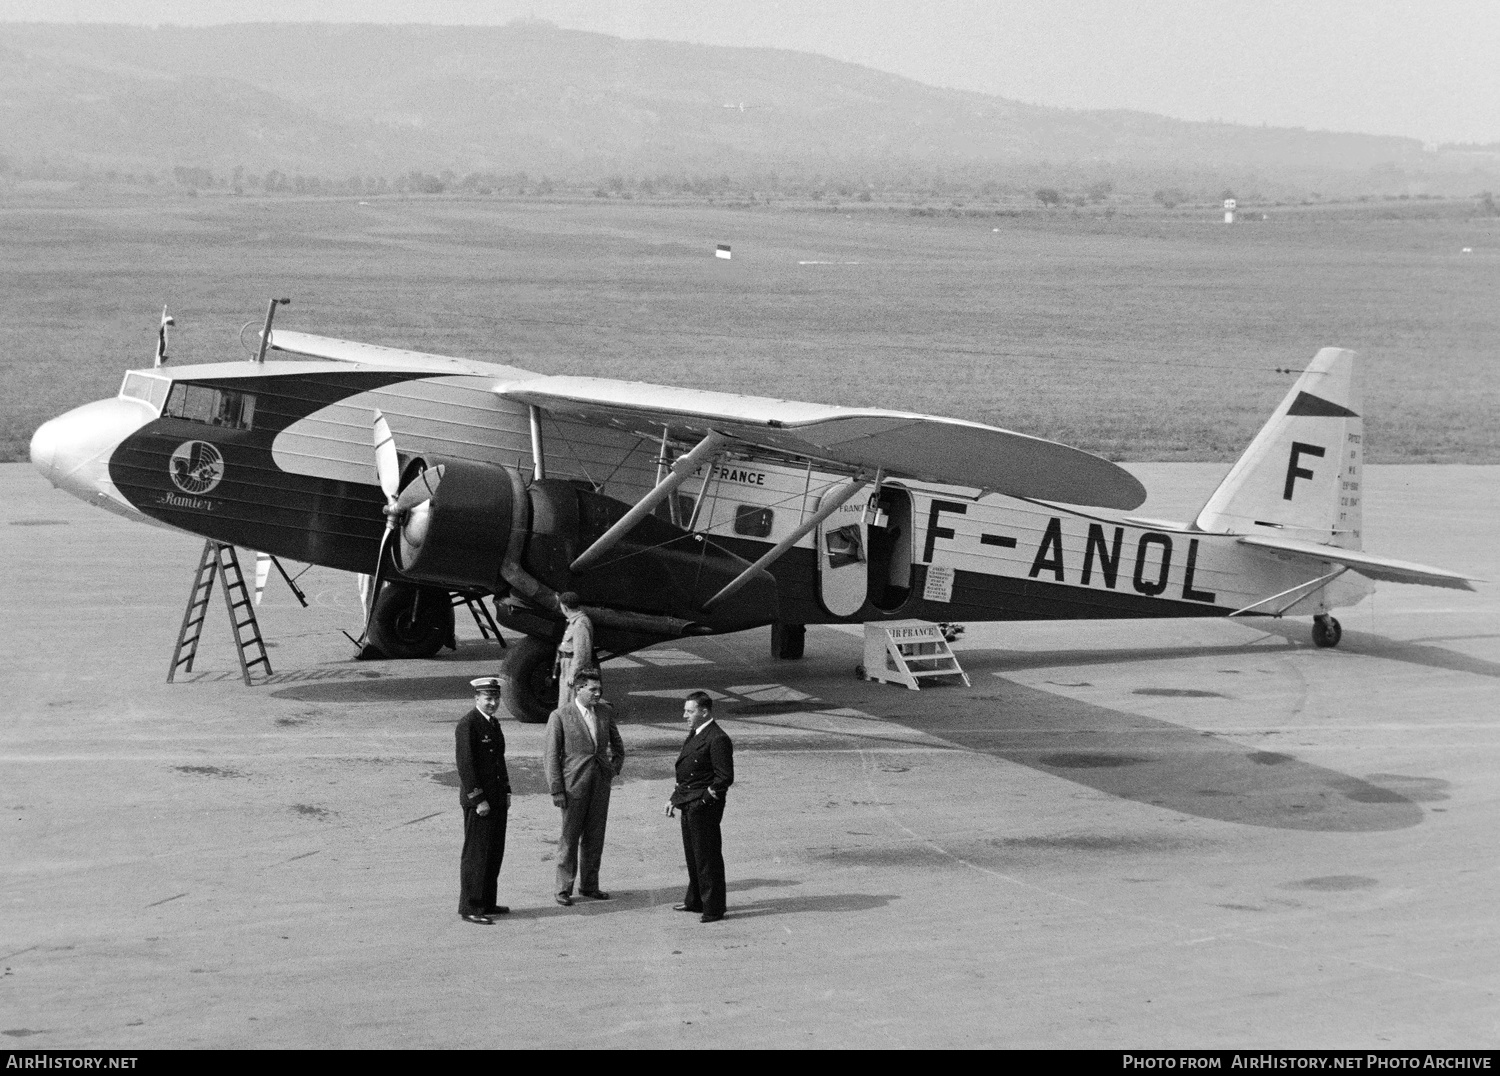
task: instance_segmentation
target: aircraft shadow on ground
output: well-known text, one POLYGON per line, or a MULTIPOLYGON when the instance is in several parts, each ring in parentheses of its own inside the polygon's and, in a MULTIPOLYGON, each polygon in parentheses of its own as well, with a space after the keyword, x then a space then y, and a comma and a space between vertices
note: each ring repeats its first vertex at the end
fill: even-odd
POLYGON ((464 705, 473 702, 467 676, 455 672, 446 675, 418 677, 382 676, 375 678, 324 680, 307 683, 299 683, 273 690, 270 694, 276 698, 310 702, 400 702, 452 700, 456 705, 455 720, 462 715, 464 705))
MULTIPOLYGON (((1250 649, 1283 654, 1288 648, 1265 641, 1279 635, 1301 645, 1300 625, 1256 625, 1268 634, 1237 645, 1020 653, 1014 651, 964 650, 962 660, 973 675, 994 676, 999 689, 983 694, 940 688, 914 696, 883 685, 849 682, 842 673, 842 659, 800 663, 795 680, 803 690, 824 696, 788 708, 815 711, 830 706, 854 706, 962 749, 994 755, 1114 796, 1214 820, 1281 829, 1328 832, 1380 832, 1416 826, 1424 812, 1406 793, 1414 787, 1400 775, 1381 775, 1378 783, 1301 761, 1290 754, 1252 749, 1211 733, 1070 698, 1004 680, 1005 672, 1021 669, 1157 661, 1245 654, 1250 649)), ((459 707, 467 700, 467 686, 460 675, 343 680, 296 684, 272 692, 277 697, 304 701, 391 702, 450 699, 459 707)), ((1372 634, 1345 632, 1345 647, 1361 654, 1485 676, 1500 676, 1500 665, 1421 643, 1403 642, 1372 634)), ((702 686, 723 681, 725 669, 702 667, 621 670, 610 677, 622 696, 637 684, 702 686)), ((807 748, 823 746, 826 738, 870 741, 872 745, 911 741, 874 730, 828 732, 807 748)), ((784 724, 749 711, 740 717, 734 704, 724 706, 723 717, 755 726, 784 724)), ((665 762, 635 776, 669 780, 665 762)), ((662 700, 639 699, 627 706, 647 711, 662 700)), ((518 774, 528 786, 540 775, 518 774)), ((767 669, 761 679, 777 678, 767 669)))
MULTIPOLYGON (((900 898, 893 894, 844 893, 840 894, 814 894, 732 901, 726 919, 740 919, 803 913, 844 913, 872 911, 900 898)), ((535 907, 518 907, 500 920, 541 919, 573 915, 597 916, 658 906, 668 906, 680 898, 674 896, 664 900, 658 891, 632 891, 614 890, 609 901, 598 901, 577 897, 572 908, 553 904, 535 907)), ((746 887, 742 884, 730 884, 730 893, 742 892, 746 887)), ((682 913, 683 922, 696 925, 696 917, 682 913)))
MULTIPOLYGON (((1199 657, 1238 655, 1258 651, 1274 654, 1312 649, 1309 632, 1303 625, 1292 623, 1249 623, 1244 624, 1265 633, 1242 643, 1208 646, 1143 647, 1119 649, 1091 649, 1024 652, 1008 651, 965 650, 959 655, 967 667, 976 655, 1004 654, 995 671, 1101 664, 1118 664, 1199 657), (1279 645, 1275 639, 1284 639, 1287 645, 1279 645)), ((1345 630, 1340 647, 1329 656, 1360 655, 1495 678, 1500 676, 1500 664, 1427 644, 1446 639, 1398 640, 1371 633, 1345 630)), ((1455 636, 1446 638, 1455 641, 1492 636, 1455 636)))
MULTIPOLYGON (((954 693, 946 706, 882 707, 871 712, 967 750, 993 755, 1114 796, 1218 821, 1282 829, 1329 832, 1380 832, 1418 825, 1424 812, 1412 799, 1389 786, 1406 787, 1399 774, 1381 785, 1299 760, 1290 754, 1252 749, 1218 735, 1000 680, 1000 691, 984 695, 954 693)), ((972 671, 984 674, 983 662, 968 660, 972 671)))
MULTIPOLYGON (((675 778, 675 756, 656 752, 633 751, 628 754, 624 771, 612 782, 615 787, 640 781, 669 781, 675 778)), ((541 795, 549 791, 542 758, 510 755, 507 759, 507 771, 513 795, 541 795)), ((429 774, 430 779, 439 784, 456 789, 461 785, 457 769, 450 769, 429 774)))

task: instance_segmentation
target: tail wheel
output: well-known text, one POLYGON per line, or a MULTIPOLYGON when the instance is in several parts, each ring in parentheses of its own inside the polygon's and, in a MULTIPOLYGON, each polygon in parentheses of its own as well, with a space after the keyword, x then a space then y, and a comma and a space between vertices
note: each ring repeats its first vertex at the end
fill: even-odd
POLYGON ((1314 617, 1312 635, 1314 643, 1321 648, 1329 648, 1336 647, 1340 642, 1342 633, 1341 626, 1338 620, 1331 616, 1319 615, 1314 617))
POLYGON ((543 723, 557 706, 558 684, 553 672, 556 650, 555 644, 528 635, 506 650, 503 666, 506 678, 502 686, 502 696, 506 709, 518 720, 524 723, 543 723))
POLYGON ((454 634, 454 618, 451 600, 447 591, 440 588, 420 587, 404 583, 385 583, 375 601, 368 633, 368 641, 389 658, 425 658, 435 656, 454 634))

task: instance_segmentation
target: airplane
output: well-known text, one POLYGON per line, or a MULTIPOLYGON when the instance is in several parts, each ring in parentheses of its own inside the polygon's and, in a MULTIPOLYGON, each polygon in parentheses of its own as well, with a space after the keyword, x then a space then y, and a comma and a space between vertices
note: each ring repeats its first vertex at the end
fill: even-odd
POLYGON ((269 314, 258 352, 247 361, 128 370, 116 398, 89 403, 41 425, 30 442, 31 460, 55 486, 114 513, 284 558, 373 577, 364 638, 387 658, 433 656, 453 635, 453 596, 493 597, 497 620, 523 637, 505 649, 506 707, 521 721, 543 721, 554 704, 553 653, 564 626, 557 595, 576 590, 592 617, 601 660, 671 640, 770 626, 773 658, 801 658, 807 624, 1312 615, 1315 644, 1336 647, 1342 631, 1331 610, 1360 602, 1379 580, 1472 590, 1475 578, 1362 551, 1363 416, 1355 352, 1324 347, 1191 522, 1131 517, 1147 494, 1121 465, 1064 444, 973 422, 884 409, 842 407, 591 377, 534 374, 521 368, 274 329, 269 314))

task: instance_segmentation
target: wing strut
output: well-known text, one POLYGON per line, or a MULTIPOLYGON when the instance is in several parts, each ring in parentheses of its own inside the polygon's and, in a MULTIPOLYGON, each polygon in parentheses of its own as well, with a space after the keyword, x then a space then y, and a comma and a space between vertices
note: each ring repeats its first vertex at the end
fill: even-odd
POLYGON ((1296 595, 1292 600, 1270 615, 1278 618, 1299 602, 1315 594, 1351 569, 1346 565, 1324 576, 1305 582, 1229 613, 1229 617, 1239 616, 1274 602, 1289 595, 1296 595))
POLYGON ((813 515, 703 604, 705 610, 734 594, 820 524, 870 482, 862 475, 857 475, 833 493, 830 497, 813 515))
POLYGON ((546 475, 544 448, 540 420, 540 409, 535 405, 528 405, 528 411, 533 462, 533 479, 537 481, 545 479, 546 475))
POLYGON ((716 450, 727 438, 711 430, 696 446, 673 463, 670 472, 648 493, 588 548, 573 561, 570 571, 581 572, 592 566, 624 537, 632 528, 694 473, 702 461, 716 450))

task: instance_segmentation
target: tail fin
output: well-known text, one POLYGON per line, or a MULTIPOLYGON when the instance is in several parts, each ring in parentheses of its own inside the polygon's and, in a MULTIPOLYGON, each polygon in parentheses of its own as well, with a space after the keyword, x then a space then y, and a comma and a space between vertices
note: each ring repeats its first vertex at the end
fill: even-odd
POLYGON ((1355 550, 1362 549, 1361 499, 1363 446, 1362 404, 1354 351, 1324 347, 1318 354, 1197 516, 1197 526, 1205 531, 1274 536, 1355 550))

